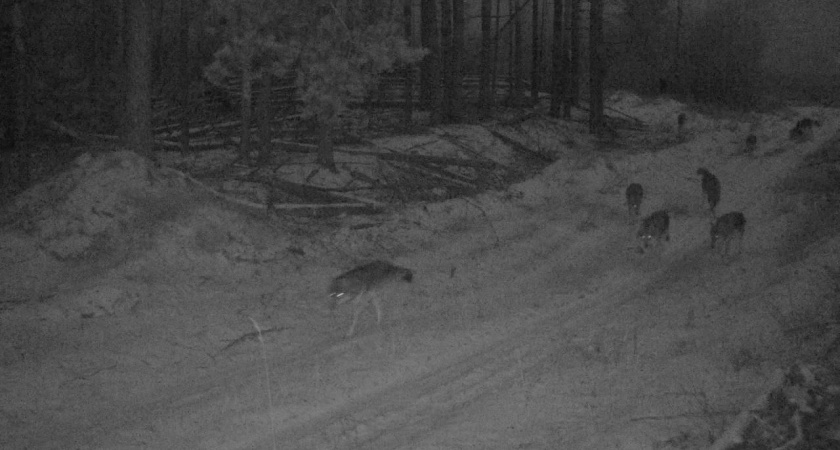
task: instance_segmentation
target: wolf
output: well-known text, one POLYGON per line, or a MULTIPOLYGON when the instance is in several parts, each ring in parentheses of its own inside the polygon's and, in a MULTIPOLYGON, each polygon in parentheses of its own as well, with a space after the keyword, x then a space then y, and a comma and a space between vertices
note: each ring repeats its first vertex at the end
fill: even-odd
POLYGON ((412 270, 389 263, 385 261, 377 260, 354 268, 334 278, 329 287, 329 294, 332 301, 329 309, 334 309, 344 303, 350 302, 354 307, 352 324, 346 334, 346 338, 352 338, 361 312, 368 304, 372 304, 375 310, 377 318, 377 325, 381 325, 382 318, 381 291, 387 286, 401 281, 410 283, 414 279, 412 270))
POLYGON ((789 135, 789 139, 794 141, 801 142, 807 141, 813 139, 813 128, 821 126, 819 121, 809 118, 805 118, 798 121, 793 129, 790 130, 789 135))
POLYGON ((666 242, 670 240, 669 227, 670 218, 666 210, 660 210, 651 214, 644 219, 637 233, 637 237, 641 243, 639 250, 643 252, 645 247, 646 249, 654 238, 659 244, 663 238, 666 242))
POLYGON ((687 117, 685 113, 681 113, 677 115, 677 119, 678 131, 682 131, 683 128, 687 121, 687 117))
POLYGON ((702 176, 701 186, 709 204, 712 215, 715 218, 715 209, 721 198, 721 187, 719 179, 706 169, 701 167, 702 168, 697 169, 697 174, 702 176))
POLYGON ((625 195, 626 199, 626 204, 628 208, 628 215, 631 222, 640 215, 640 208, 644 195, 643 187, 637 183, 631 183, 626 189, 625 195))
POLYGON ((757 138, 755 134, 749 134, 746 138, 746 142, 745 153, 748 155, 752 155, 756 151, 757 147, 757 138))
POLYGON ((732 239, 737 237, 738 241, 738 248, 740 253, 745 230, 746 220, 742 212, 730 212, 721 216, 712 226, 710 231, 711 241, 711 249, 715 248, 716 242, 721 241, 724 243, 723 256, 728 256, 732 239))

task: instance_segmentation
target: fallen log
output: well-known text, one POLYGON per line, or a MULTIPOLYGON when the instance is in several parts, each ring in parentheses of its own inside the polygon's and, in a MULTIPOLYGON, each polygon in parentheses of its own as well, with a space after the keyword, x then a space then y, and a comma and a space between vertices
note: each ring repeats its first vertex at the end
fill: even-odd
POLYGON ((500 140, 511 148, 522 153, 536 158, 547 163, 550 163, 554 161, 550 156, 529 148, 497 131, 492 130, 488 130, 493 136, 500 140))
MULTIPOLYGON (((333 151, 362 156, 373 156, 383 160, 387 160, 400 161, 409 163, 422 162, 443 165, 449 165, 473 167, 486 168, 496 168, 502 165, 494 161, 489 160, 485 161, 450 157, 431 156, 396 153, 388 153, 372 151, 359 151, 346 149, 339 147, 335 147, 333 151)), ((271 141, 283 146, 286 151, 302 153, 308 153, 317 152, 317 145, 285 141, 271 141)))
POLYGON ((281 209, 285 210, 302 209, 324 209, 347 208, 370 208, 374 206, 367 203, 292 203, 272 203, 270 209, 281 209))

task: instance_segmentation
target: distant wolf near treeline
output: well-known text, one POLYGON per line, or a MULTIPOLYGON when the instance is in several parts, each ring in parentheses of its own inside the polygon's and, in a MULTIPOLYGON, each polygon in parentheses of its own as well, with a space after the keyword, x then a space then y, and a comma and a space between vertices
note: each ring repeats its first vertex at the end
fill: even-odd
POLYGON ((631 223, 640 215, 641 204, 644 196, 644 191, 642 186, 637 183, 632 183, 626 188, 625 195, 626 203, 628 210, 628 216, 631 223))
POLYGON ((746 143, 744 152, 748 155, 753 155, 757 149, 757 136, 754 134, 749 134, 746 138, 746 143))
POLYGON ((810 140, 813 138, 813 128, 821 126, 819 121, 809 118, 803 118, 797 122, 794 128, 789 131, 789 139, 798 142, 802 142, 810 140))

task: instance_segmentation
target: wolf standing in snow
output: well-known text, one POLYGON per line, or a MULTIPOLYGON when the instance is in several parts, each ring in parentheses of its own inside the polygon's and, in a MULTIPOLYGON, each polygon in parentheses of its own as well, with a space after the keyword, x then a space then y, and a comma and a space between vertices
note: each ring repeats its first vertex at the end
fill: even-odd
POLYGON ((738 240, 738 249, 740 254, 743 238, 745 230, 746 220, 742 212, 730 212, 721 216, 712 226, 710 230, 711 244, 711 249, 715 248, 716 243, 723 241, 723 256, 729 256, 731 242, 734 238, 738 240))
POLYGON ((385 261, 375 261, 367 264, 361 265, 338 276, 331 283, 329 289, 330 296, 332 300, 331 309, 348 302, 352 304, 354 309, 352 323, 346 335, 347 339, 353 336, 361 312, 368 304, 372 304, 375 310, 377 318, 377 325, 381 325, 383 315, 382 308, 382 291, 384 287, 401 281, 406 282, 411 282, 413 278, 413 272, 406 268, 394 265, 385 261))
POLYGON ((711 212, 713 217, 715 217, 715 209, 721 198, 721 187, 719 179, 706 169, 701 167, 697 170, 697 174, 701 176, 701 187, 710 207, 711 212))
POLYGON ((664 239, 667 243, 670 239, 669 229, 670 219, 668 212, 664 210, 660 210, 651 214, 644 219, 637 233, 637 237, 640 242, 640 252, 649 247, 654 239, 659 243, 664 239))
POLYGON ((631 223, 640 215, 640 208, 644 195, 643 187, 637 183, 631 183, 626 189, 625 195, 626 199, 626 203, 628 210, 628 216, 631 223))

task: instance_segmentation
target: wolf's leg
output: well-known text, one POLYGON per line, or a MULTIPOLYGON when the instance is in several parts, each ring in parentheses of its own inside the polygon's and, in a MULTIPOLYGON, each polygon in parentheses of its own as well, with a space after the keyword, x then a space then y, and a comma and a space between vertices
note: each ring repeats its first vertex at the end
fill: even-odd
POLYGON ((349 338, 353 336, 359 317, 359 316, 367 301, 364 297, 364 294, 361 294, 353 300, 354 306, 353 319, 350 327, 346 335, 346 338, 349 338))
POLYGON ((381 323, 383 315, 381 300, 379 296, 375 296, 370 300, 373 305, 375 309, 377 318, 377 325, 381 327, 381 323))

